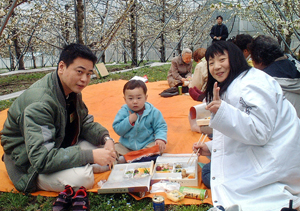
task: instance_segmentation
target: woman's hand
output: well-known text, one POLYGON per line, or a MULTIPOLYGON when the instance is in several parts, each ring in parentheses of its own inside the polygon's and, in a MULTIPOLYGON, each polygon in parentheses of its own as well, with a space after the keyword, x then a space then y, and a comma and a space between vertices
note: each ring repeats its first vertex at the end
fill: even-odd
POLYGON ((213 113, 216 114, 220 106, 222 101, 221 101, 219 93, 220 87, 217 86, 217 82, 215 82, 213 92, 213 101, 209 103, 206 107, 206 110, 208 110, 213 113))
POLYGON ((206 144, 204 143, 194 143, 193 147, 193 151, 198 154, 197 155, 197 156, 201 156, 199 155, 206 156, 210 156, 211 154, 211 153, 206 144), (197 152, 198 150, 198 153, 197 152))

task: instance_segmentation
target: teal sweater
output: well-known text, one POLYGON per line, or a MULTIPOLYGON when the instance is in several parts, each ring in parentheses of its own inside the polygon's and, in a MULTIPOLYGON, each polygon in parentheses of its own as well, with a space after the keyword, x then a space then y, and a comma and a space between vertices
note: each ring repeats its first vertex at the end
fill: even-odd
MULTIPOLYGON (((134 125, 131 125, 129 121, 129 109, 127 105, 123 105, 117 114, 113 123, 113 128, 116 133, 121 136, 119 142, 126 147, 132 150, 138 150, 142 149, 148 145, 149 143, 153 142, 157 139, 163 139, 167 144, 167 125, 162 115, 162 113, 151 104, 147 102, 145 104, 145 109, 142 115, 137 114, 138 118, 134 125)), ((132 114, 134 112, 131 110, 132 114)))

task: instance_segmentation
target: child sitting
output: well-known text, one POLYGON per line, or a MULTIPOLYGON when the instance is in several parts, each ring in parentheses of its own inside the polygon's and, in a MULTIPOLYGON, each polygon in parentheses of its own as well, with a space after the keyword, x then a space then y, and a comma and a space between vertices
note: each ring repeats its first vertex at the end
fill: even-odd
POLYGON ((152 147, 158 144, 159 148, 161 154, 165 149, 167 141, 167 125, 162 115, 162 113, 151 104, 147 102, 147 88, 144 82, 140 80, 130 80, 125 84, 123 89, 124 99, 126 104, 121 107, 116 116, 113 123, 113 128, 116 133, 120 136, 119 143, 115 143, 115 149, 120 155, 124 155, 129 152, 152 147))

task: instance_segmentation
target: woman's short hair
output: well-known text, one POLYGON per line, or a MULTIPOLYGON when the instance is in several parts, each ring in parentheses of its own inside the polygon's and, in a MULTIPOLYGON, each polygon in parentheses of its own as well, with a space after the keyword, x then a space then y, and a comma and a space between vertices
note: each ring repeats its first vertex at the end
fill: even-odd
POLYGON ((209 46, 206 52, 205 57, 207 61, 208 77, 205 94, 206 96, 207 102, 211 102, 213 98, 213 90, 214 84, 217 80, 212 77, 209 70, 209 58, 213 58, 217 55, 219 54, 223 55, 226 51, 228 53, 230 69, 230 71, 228 76, 223 82, 219 83, 218 81, 218 85, 220 88, 220 93, 219 91, 220 96, 225 92, 233 80, 241 74, 241 73, 250 69, 250 67, 247 62, 241 50, 236 45, 231 42, 225 41, 220 41, 218 42, 213 42, 211 46, 209 46))
POLYGON ((265 66, 268 66, 278 58, 283 56, 284 52, 281 48, 278 42, 273 38, 269 36, 264 35, 260 35, 256 38, 255 38, 249 46, 249 48, 251 55, 252 59, 255 63, 260 64, 260 63, 265 66))
POLYGON ((188 48, 184 48, 186 49, 183 49, 181 54, 182 56, 187 53, 192 54, 192 51, 188 48))
POLYGON ((196 49, 193 53, 193 58, 195 62, 199 62, 204 56, 205 58, 205 54, 206 50, 205 48, 200 48, 196 49))

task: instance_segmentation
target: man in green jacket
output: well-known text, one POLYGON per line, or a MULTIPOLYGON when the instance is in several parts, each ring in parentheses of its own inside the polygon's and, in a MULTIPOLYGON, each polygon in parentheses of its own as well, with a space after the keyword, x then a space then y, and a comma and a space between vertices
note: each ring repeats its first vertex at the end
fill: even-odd
POLYGON ((3 159, 5 163, 8 174, 16 189, 22 192, 33 192, 39 190, 54 191, 59 192, 64 190, 66 184, 76 188, 83 186, 87 188, 93 188, 94 180, 93 167, 96 166, 104 171, 110 167, 116 159, 116 155, 114 147, 114 142, 105 128, 98 123, 93 121, 93 116, 89 115, 87 108, 82 100, 81 92, 89 83, 97 58, 88 47, 80 44, 70 44, 64 48, 60 56, 58 66, 56 71, 48 74, 43 78, 35 83, 20 96, 16 100, 9 109, 3 130, 1 132, 1 141, 4 151, 3 159), (105 145, 101 149, 100 145, 105 145))

